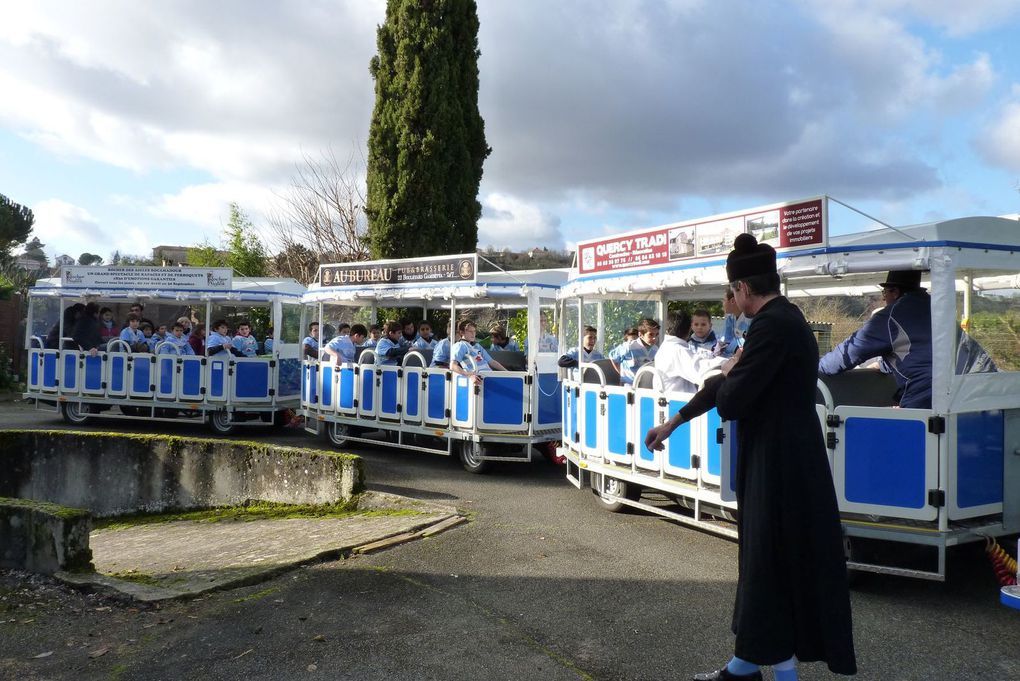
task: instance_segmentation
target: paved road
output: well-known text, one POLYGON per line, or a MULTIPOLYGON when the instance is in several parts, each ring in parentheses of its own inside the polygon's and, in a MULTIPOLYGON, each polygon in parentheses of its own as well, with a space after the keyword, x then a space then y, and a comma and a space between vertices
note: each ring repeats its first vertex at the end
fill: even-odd
MULTIPOLYGON (((134 612, 119 605, 101 613, 78 601, 39 610, 45 623, 27 639, 20 625, 0 625, 0 671, 37 672, 38 678, 395 679, 683 679, 727 659, 733 643, 728 627, 736 573, 736 545, 647 515, 605 513, 590 494, 580 493, 563 480, 560 470, 543 461, 530 466, 506 465, 483 477, 466 474, 452 460, 420 454, 364 448, 370 487, 415 497, 445 500, 474 513, 471 523, 434 538, 369 556, 307 567, 270 583, 155 612, 134 612), (104 642, 110 652, 92 660, 86 653, 104 642), (54 655, 28 662, 30 655, 51 650, 54 655)), ((1020 679, 1020 613, 998 606, 995 580, 981 551, 965 548, 950 556, 950 582, 943 584, 875 576, 852 593, 861 679, 1020 679)), ((8 406, 0 414, 5 427, 54 425, 53 419, 8 406)), ((803 665, 802 679, 835 678, 819 665, 803 665)), ((273 438, 290 444, 301 440, 300 434, 288 433, 273 438)), ((168 427, 174 433, 206 432, 168 427)))

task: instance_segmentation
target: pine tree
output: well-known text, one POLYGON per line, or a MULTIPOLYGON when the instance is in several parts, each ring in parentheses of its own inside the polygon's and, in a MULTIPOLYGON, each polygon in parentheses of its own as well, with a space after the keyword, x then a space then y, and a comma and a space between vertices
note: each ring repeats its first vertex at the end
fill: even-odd
POLYGON ((233 269, 238 276, 247 277, 262 277, 268 275, 268 253, 253 225, 245 212, 241 209, 237 203, 230 203, 230 216, 227 228, 225 245, 228 253, 225 259, 225 264, 233 269))
POLYGON ((388 0, 386 22, 377 29, 377 53, 369 67, 375 83, 376 99, 370 128, 367 185, 368 242, 372 258, 423 256, 474 251, 477 243, 477 223, 482 211, 477 196, 485 158, 492 152, 485 141, 484 122, 478 110, 478 20, 475 0, 388 0))

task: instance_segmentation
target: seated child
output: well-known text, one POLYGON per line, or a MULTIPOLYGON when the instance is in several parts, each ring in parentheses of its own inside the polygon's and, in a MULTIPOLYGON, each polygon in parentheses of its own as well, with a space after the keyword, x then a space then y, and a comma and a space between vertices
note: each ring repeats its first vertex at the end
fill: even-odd
POLYGON ((431 323, 424 321, 419 324, 418 331, 418 336, 412 344, 412 349, 425 350, 434 350, 438 342, 432 332, 431 323))
POLYGON ((654 319, 646 318, 641 320, 637 328, 638 334, 637 340, 622 343, 609 353, 609 358, 617 365, 622 384, 632 384, 637 370, 646 363, 653 361, 658 347, 655 343, 658 339, 660 326, 654 319))
POLYGON ((166 337, 164 341, 159 348, 159 354, 195 355, 194 351, 187 338, 184 337, 184 326, 179 322, 175 322, 171 328, 171 332, 166 337))
POLYGON ((455 326, 454 322, 450 320, 447 330, 447 337, 438 341, 433 351, 433 356, 430 364, 430 368, 434 367, 445 368, 449 368, 450 355, 452 343, 455 342, 454 334, 455 326))
POLYGON ((243 321, 238 324, 237 333, 233 338, 231 342, 232 346, 240 352, 244 357, 255 357, 258 353, 258 343, 256 338, 251 335, 251 329, 250 325, 247 321, 243 321))
POLYGON ((744 335, 749 327, 751 320, 746 317, 737 305, 731 288, 727 286, 723 306, 725 313, 725 323, 723 335, 719 340, 715 349, 715 354, 724 357, 732 357, 736 350, 742 347, 744 335))
POLYGON ((595 346, 597 339, 597 330, 591 326, 585 326, 581 347, 572 349, 558 359, 558 366, 566 368, 576 367, 581 363, 588 363, 603 359, 603 355, 595 350, 595 346))
MULTIPOLYGON (((139 319, 138 315, 133 313, 128 315, 127 320, 127 326, 122 329, 119 335, 120 340, 125 341, 129 346, 132 352, 147 352, 149 349, 147 339, 143 331, 139 329, 139 319)), ((147 326, 147 327, 151 333, 151 326, 147 326)))
MULTIPOLYGON (((183 336, 186 340, 189 339, 192 332, 192 323, 190 318, 186 316, 181 316, 175 322, 182 325, 183 331, 183 336)), ((172 327, 171 330, 172 333, 172 327)))
POLYGON ((364 347, 375 348, 381 337, 381 329, 379 325, 372 324, 369 328, 369 335, 364 344, 364 347))
POLYGON ((637 327, 630 327, 624 331, 623 338, 623 342, 631 342, 637 340, 639 333, 637 327))
POLYGON ((155 344, 152 340, 152 338, 154 331, 152 324, 146 321, 141 323, 139 328, 142 332, 147 347, 141 352, 152 352, 155 344))
POLYGON ((209 333, 206 343, 206 352, 208 356, 224 356, 231 354, 238 356, 244 356, 243 353, 233 346, 231 339, 228 333, 228 326, 225 320, 220 319, 214 322, 212 326, 213 331, 209 333))
POLYGON ((490 328, 491 350, 502 351, 512 351, 519 352, 520 348, 518 344, 515 340, 509 338, 505 329, 501 326, 494 326, 490 328))
POLYGON ((318 359, 319 353, 319 322, 311 322, 308 327, 308 335, 302 340, 302 358, 318 359))
POLYGON ((103 307, 100 311, 100 335, 102 347, 106 347, 109 341, 118 338, 120 334, 120 329, 113 319, 113 311, 108 307, 103 307))
POLYGON ((267 334, 263 342, 263 354, 272 354, 274 346, 274 330, 271 326, 267 332, 267 334))
POLYGON ((204 324, 197 324, 188 339, 193 351, 197 355, 205 356, 205 328, 204 324))
POLYGON ((400 340, 401 347, 411 348, 417 339, 416 327, 413 321, 406 319, 400 321, 402 328, 402 334, 400 340))
POLYGON ((482 379, 479 373, 493 370, 506 370, 500 363, 492 359, 488 352, 476 342, 477 327, 474 322, 467 320, 460 323, 458 328, 461 338, 451 349, 450 369, 455 373, 470 377, 474 383, 479 384, 482 379))
POLYGON ((363 343, 367 335, 367 330, 363 324, 356 324, 350 327, 349 333, 344 333, 333 338, 323 348, 323 353, 328 357, 333 358, 336 364, 354 362, 357 354, 357 347, 363 343))
POLYGON ((717 340, 716 335, 712 329, 712 322, 711 317, 708 311, 704 309, 697 309, 691 316, 691 336, 688 343, 695 349, 707 350, 713 353, 717 340))
POLYGON ((384 329, 385 334, 375 347, 376 364, 382 366, 388 365, 393 366, 398 365, 410 346, 403 346, 403 327, 399 321, 390 321, 385 324, 384 329))
POLYGON ((148 340, 149 348, 149 352, 155 353, 159 343, 163 342, 167 333, 166 325, 159 325, 153 332, 151 336, 148 340))

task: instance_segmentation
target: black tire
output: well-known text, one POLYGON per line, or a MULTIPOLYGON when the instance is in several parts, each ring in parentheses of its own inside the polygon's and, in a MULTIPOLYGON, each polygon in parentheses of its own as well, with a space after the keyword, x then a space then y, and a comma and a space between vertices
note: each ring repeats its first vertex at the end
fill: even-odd
POLYGON ((60 408, 62 417, 66 423, 73 425, 80 426, 87 425, 91 420, 90 416, 91 410, 89 406, 78 402, 62 402, 60 408))
POLYGON ((636 502, 641 498, 642 487, 614 478, 602 476, 598 487, 592 489, 601 506, 610 512, 617 513, 626 512, 634 508, 618 500, 621 498, 636 502))
POLYGON ((349 442, 348 438, 350 435, 350 427, 346 424, 334 422, 326 423, 326 434, 328 439, 333 446, 338 448, 342 448, 347 446, 349 442))
POLYGON ((219 410, 209 413, 208 423, 213 432, 219 435, 227 435, 231 434, 235 431, 236 427, 230 420, 230 414, 224 410, 219 410))
POLYGON ((122 405, 119 407, 122 414, 129 417, 140 417, 145 415, 145 409, 137 406, 122 405))
POLYGON ((468 473, 479 474, 484 473, 489 467, 490 462, 481 458, 483 450, 483 446, 470 440, 465 440, 460 443, 460 460, 463 467, 468 473))

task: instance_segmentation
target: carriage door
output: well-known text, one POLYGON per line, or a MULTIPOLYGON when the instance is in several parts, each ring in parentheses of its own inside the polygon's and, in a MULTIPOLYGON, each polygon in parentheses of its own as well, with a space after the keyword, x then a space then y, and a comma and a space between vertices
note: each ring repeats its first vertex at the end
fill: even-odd
POLYGON ((128 355, 128 396, 144 398, 152 397, 155 391, 155 366, 156 356, 149 354, 139 354, 128 355))
POLYGON ((232 401, 251 403, 266 403, 271 402, 275 393, 273 378, 276 361, 255 357, 234 357, 231 361, 230 371, 232 380, 230 394, 232 401))
POLYGON ((451 412, 449 407, 450 401, 450 386, 452 382, 452 372, 444 368, 426 369, 425 376, 426 388, 424 394, 425 398, 424 415, 424 423, 428 426, 436 426, 443 427, 448 426, 451 412))
POLYGON ((199 356, 187 355, 179 358, 178 364, 179 370, 177 399, 184 401, 201 401, 205 394, 205 367, 207 363, 207 358, 199 356))
POLYGON ((403 409, 402 418, 403 422, 417 425, 421 423, 423 409, 427 386, 424 377, 424 368, 417 366, 408 365, 403 367, 403 378, 401 398, 403 409))

